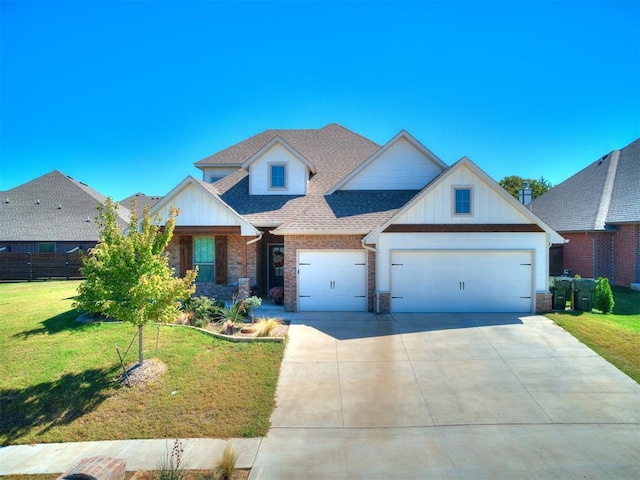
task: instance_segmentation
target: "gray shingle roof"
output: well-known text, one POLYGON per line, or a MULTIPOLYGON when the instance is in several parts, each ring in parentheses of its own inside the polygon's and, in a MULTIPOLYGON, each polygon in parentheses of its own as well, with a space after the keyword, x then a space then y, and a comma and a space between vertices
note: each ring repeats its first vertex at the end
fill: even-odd
POLYGON ((629 222, 640 223, 640 138, 619 151, 619 155, 616 175, 610 203, 606 220, 607 223, 624 223, 629 222))
POLYGON ((292 196, 288 195, 249 195, 248 171, 241 169, 212 185, 227 204, 257 227, 279 227, 273 233, 366 233, 388 219, 411 198, 418 192, 412 191, 339 191, 329 195, 325 194, 347 175, 365 161, 381 147, 337 124, 331 124, 321 129, 309 130, 269 130, 253 137, 196 163, 198 167, 215 164, 230 163, 243 163, 275 137, 280 137, 317 168, 317 173, 309 179, 307 195, 292 196))
POLYGON ((141 217, 143 213, 145 207, 149 206, 150 207, 162 199, 162 196, 150 196, 143 194, 145 193, 138 192, 118 202, 121 205, 130 210, 132 210, 133 204, 134 199, 136 203, 136 216, 141 217))
POLYGON ((574 175, 536 199, 531 204, 532 211, 558 232, 605 230, 610 225, 618 223, 640 223, 640 138, 621 150, 615 150, 597 160, 574 175))
POLYGON ((377 144, 335 123, 320 129, 310 129, 268 130, 230 147, 195 163, 195 167, 202 168, 208 165, 242 164, 276 136, 281 138, 316 167, 318 173, 312 177, 309 183, 309 194, 324 193, 337 183, 381 147, 377 144))
MULTIPOLYGON (((105 202, 106 197, 88 186, 71 178, 56 170, 0 194, 0 241, 97 241, 99 237, 99 228, 94 221, 97 215, 96 204, 105 202)), ((119 224, 124 228, 127 224, 129 211, 121 207, 119 224)))

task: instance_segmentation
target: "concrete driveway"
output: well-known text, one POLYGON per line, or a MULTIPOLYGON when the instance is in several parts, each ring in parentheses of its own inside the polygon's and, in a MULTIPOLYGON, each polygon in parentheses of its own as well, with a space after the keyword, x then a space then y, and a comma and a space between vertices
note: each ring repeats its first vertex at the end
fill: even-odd
POLYGON ((397 314, 393 316, 340 313, 293 314, 290 334, 277 391, 277 404, 268 436, 261 442, 250 479, 371 479, 476 478, 497 479, 531 478, 566 479, 640 479, 640 386, 545 317, 533 315, 493 314, 397 314))

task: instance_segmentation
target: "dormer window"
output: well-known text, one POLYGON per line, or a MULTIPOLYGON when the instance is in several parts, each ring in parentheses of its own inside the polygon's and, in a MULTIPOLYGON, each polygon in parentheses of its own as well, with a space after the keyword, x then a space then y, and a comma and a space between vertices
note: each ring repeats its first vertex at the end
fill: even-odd
POLYGON ((278 189, 285 190, 287 187, 287 165, 283 163, 270 163, 269 166, 270 177, 269 180, 269 185, 270 189, 278 189))

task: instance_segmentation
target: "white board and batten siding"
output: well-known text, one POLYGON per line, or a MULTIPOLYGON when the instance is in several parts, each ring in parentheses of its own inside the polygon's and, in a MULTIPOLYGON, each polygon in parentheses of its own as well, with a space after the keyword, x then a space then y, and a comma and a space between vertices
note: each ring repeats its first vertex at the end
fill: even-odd
POLYGON ((366 285, 367 274, 366 253, 362 250, 297 250, 298 311, 366 311, 367 305, 367 292, 366 285))
POLYGON ((219 200, 213 195, 194 183, 186 183, 184 188, 178 192, 176 192, 167 204, 158 210, 159 214, 164 221, 168 218, 170 207, 174 206, 180 209, 180 213, 176 219, 176 226, 241 226, 241 235, 256 235, 255 230, 246 222, 241 219, 223 202, 219 200))
POLYGON ((302 195, 306 194, 309 174, 307 166, 279 143, 276 143, 250 165, 249 169, 250 195, 302 195), (270 176, 269 167, 270 164, 286 164, 286 189, 269 189, 270 176))
POLYGON ((351 180, 339 189, 344 190, 420 190, 441 172, 442 168, 427 157, 406 139, 401 138, 361 171, 351 180))
POLYGON ((517 210, 492 188, 480 179, 469 169, 464 166, 458 169, 428 192, 394 222, 398 224, 513 224, 532 223, 524 215, 517 210), (472 196, 471 200, 472 210, 472 215, 453 215, 453 188, 458 187, 470 187, 472 196))

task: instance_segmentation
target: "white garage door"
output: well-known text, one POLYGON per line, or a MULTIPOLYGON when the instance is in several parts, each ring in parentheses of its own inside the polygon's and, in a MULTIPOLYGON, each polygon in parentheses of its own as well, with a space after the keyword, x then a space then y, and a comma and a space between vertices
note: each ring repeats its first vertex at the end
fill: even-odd
POLYGON ((499 251, 489 250, 467 251, 429 251, 392 251, 391 256, 391 307, 393 312, 530 312, 532 308, 532 253, 528 251, 499 251))
POLYGON ((303 311, 366 311, 366 259, 364 251, 331 250, 333 251, 298 251, 298 310, 303 311))

